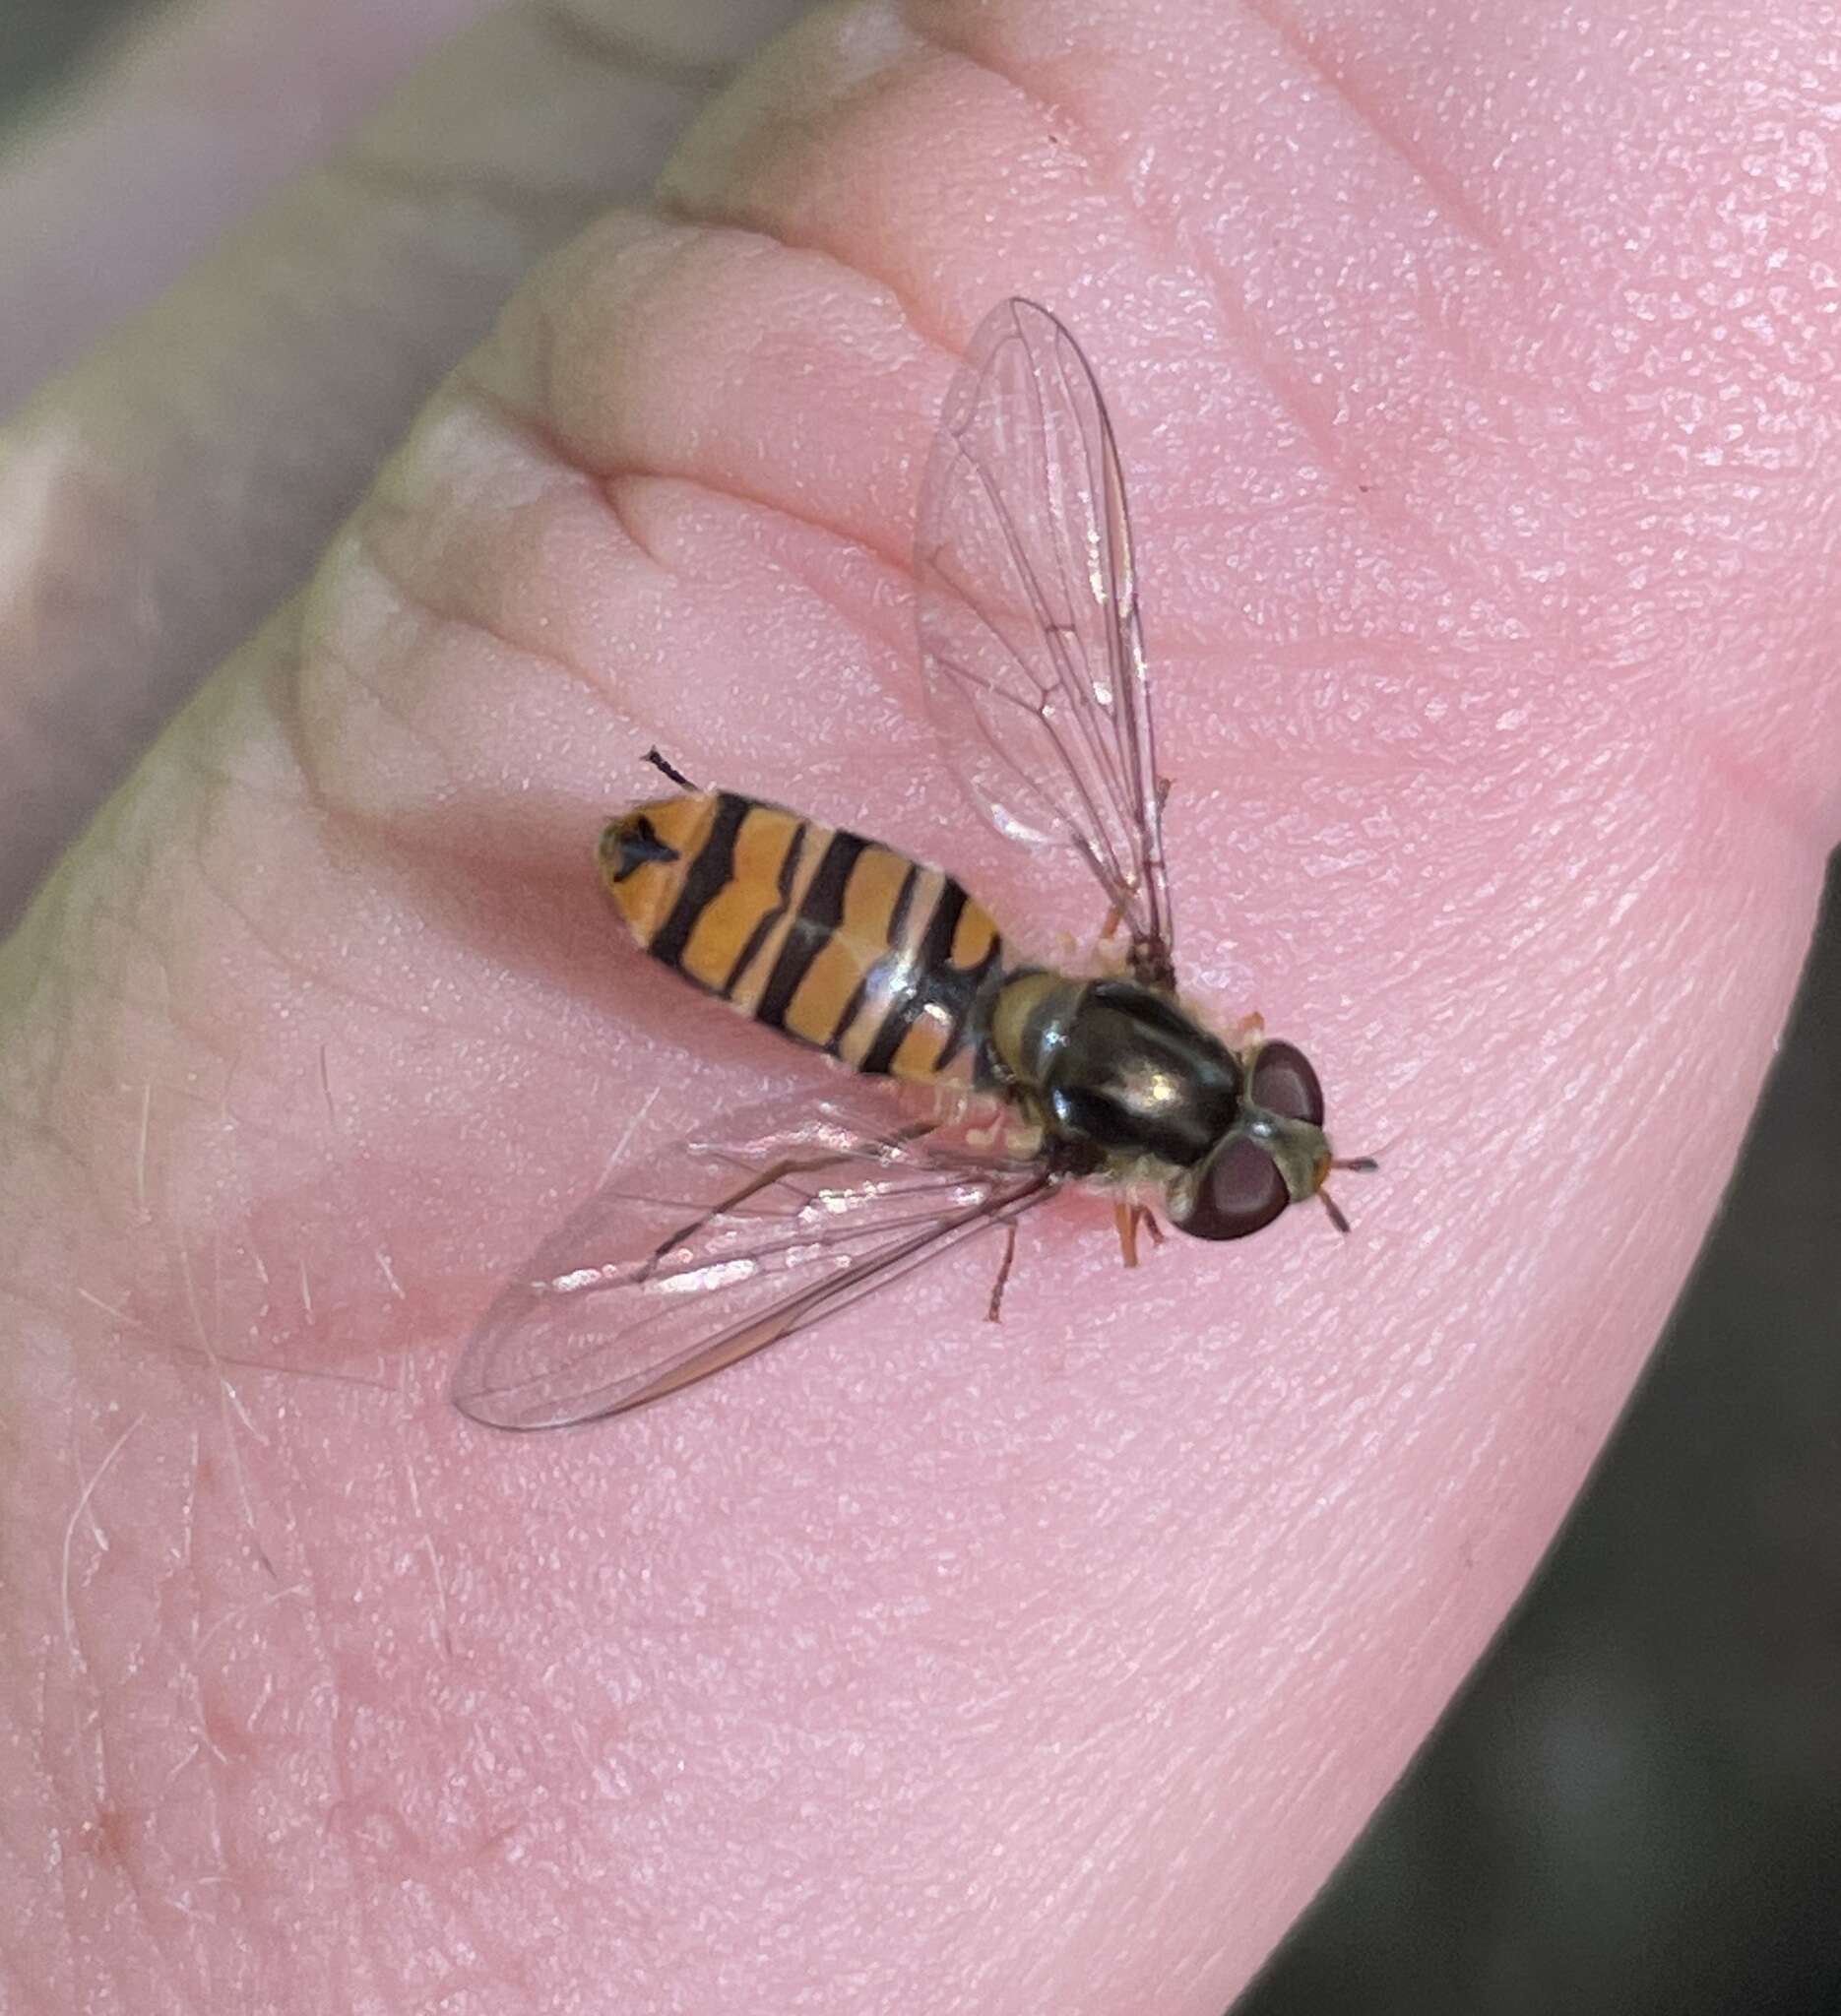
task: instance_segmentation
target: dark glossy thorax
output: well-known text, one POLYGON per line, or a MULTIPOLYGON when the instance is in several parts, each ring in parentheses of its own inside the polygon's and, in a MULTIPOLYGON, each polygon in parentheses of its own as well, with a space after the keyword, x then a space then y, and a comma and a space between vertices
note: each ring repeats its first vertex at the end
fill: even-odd
POLYGON ((1106 980, 1070 985, 1053 1012, 1039 1019, 1030 1074, 1054 1125, 1066 1135, 1092 1144, 1111 1156, 1147 1156, 1184 1167, 1204 1160, 1233 1124, 1239 1104, 1242 1073, 1227 1047, 1169 999, 1127 980, 1106 980))

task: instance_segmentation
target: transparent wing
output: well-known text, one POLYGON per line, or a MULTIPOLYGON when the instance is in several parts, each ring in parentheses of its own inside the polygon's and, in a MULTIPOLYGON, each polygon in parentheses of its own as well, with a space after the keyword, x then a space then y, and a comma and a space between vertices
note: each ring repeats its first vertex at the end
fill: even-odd
POLYGON ((1156 984, 1172 983, 1173 923, 1165 863, 1150 689, 1140 624, 1135 567, 1117 448, 1094 374, 1069 332, 1047 309, 1010 298, 981 325, 948 399, 922 488, 915 558, 921 659, 931 707, 957 766, 998 830, 1027 844, 1069 846, 1083 858, 1130 934, 1132 970, 1156 984))
POLYGON ((730 1117, 727 1142, 689 1140, 645 1163, 614 1172, 503 1288, 463 1353, 452 1387, 456 1406, 482 1424, 519 1429, 557 1427, 616 1414, 670 1394, 845 1307, 1051 1194, 1059 1180, 1040 1164, 979 1155, 862 1102, 807 1100, 795 1118, 785 1105, 730 1117))

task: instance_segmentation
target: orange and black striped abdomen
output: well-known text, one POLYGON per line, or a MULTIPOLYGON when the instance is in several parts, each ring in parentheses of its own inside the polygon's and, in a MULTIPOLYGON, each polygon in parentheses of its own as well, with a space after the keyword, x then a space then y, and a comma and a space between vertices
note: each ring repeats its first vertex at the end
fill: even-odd
POLYGON ((989 1006, 1002 979, 1002 944, 995 922, 956 880, 884 847, 733 792, 699 792, 642 804, 608 825, 600 844, 603 877, 639 942, 657 959, 753 1018, 866 1072, 919 1081, 983 1077, 989 1006))

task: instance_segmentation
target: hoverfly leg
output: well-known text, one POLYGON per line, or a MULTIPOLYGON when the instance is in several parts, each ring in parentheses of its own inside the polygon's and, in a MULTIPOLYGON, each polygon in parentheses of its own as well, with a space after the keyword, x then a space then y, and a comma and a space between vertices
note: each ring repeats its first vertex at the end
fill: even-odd
POLYGON ((1004 1254, 994 1281, 988 1301, 985 1321, 992 1323, 1000 1322, 1001 1301, 1014 1264, 1017 1239, 1017 1226, 1012 1219, 1006 1226, 1006 1240, 1004 1254))
POLYGON ((1119 1237, 1123 1264, 1128 1268, 1136 1268, 1139 1263, 1137 1236, 1140 1227, 1149 1234, 1154 1245, 1161 1247, 1165 1242, 1165 1233, 1149 1206, 1120 1200, 1115 1206, 1115 1222, 1119 1237))
POLYGON ((1124 1267, 1134 1269, 1139 1265, 1136 1236, 1141 1207, 1121 1199, 1115 1203, 1115 1222, 1124 1267))

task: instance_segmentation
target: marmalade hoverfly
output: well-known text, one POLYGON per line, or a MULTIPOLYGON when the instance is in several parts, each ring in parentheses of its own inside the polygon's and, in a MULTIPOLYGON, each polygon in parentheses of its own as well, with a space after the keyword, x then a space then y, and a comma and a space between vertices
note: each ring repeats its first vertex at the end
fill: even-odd
POLYGON ((1249 1020, 1225 1040, 1177 995, 1151 699, 1124 490, 1113 434, 1092 371, 1068 331, 1043 307, 1011 298, 984 321, 948 399, 922 488, 915 561, 922 675, 948 750, 998 831, 1030 846, 1071 849, 1096 880, 1125 940, 1118 973, 1079 976, 1010 957, 994 918, 953 878, 873 842, 733 791, 699 789, 654 751, 648 757, 677 789, 615 817, 600 839, 601 876, 636 940, 651 956, 735 1009, 855 1070, 934 1090, 932 1116, 905 1117, 853 1083, 754 1113, 612 1174, 501 1292, 466 1348, 453 1387, 457 1406, 479 1422, 524 1430, 586 1421, 660 1399, 847 1306, 972 1237, 1002 1228, 1010 1238, 988 1311, 995 1318, 1020 1218, 1075 1180, 1111 1187, 1127 1265, 1141 1226, 1161 1239, 1147 1197, 1180 1229, 1210 1240, 1243 1237, 1313 1195, 1349 1229, 1323 1186, 1331 1169, 1375 1166, 1331 1156, 1318 1078, 1303 1053, 1249 1020))

